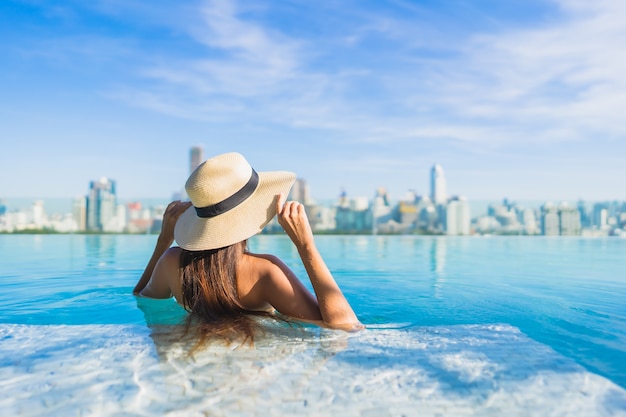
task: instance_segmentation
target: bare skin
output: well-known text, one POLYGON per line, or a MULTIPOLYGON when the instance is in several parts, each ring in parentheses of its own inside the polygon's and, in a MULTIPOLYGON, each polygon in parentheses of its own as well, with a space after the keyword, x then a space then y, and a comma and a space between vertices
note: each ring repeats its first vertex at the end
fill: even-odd
MULTIPOLYGON (((242 253, 238 262, 237 277, 237 288, 241 304, 248 310, 276 310, 283 314, 299 320, 316 324, 323 327, 351 331, 363 328, 351 307, 330 272, 316 247, 308 219, 302 204, 292 201, 286 202, 283 194, 276 197, 276 209, 278 221, 294 244, 301 258, 314 290, 312 295, 291 270, 279 259, 272 255, 262 254, 242 253)), ((177 218, 192 204, 176 201, 171 203, 165 211, 162 229, 153 254, 133 293, 137 295, 154 298, 167 298, 174 296, 178 302, 182 304, 182 285, 179 261, 181 249, 177 247, 170 247, 173 242, 173 232, 177 218)))

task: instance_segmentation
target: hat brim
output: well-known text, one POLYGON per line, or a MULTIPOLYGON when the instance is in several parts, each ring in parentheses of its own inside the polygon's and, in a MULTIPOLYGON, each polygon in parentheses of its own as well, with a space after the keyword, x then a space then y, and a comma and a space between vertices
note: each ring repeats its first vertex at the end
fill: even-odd
POLYGON ((278 172, 259 172, 259 183, 256 189, 246 200, 227 212, 211 218, 199 218, 193 205, 183 213, 177 221, 174 232, 175 241, 181 248, 192 251, 215 249, 229 246, 249 238, 259 233, 271 220, 276 214, 275 199, 277 194, 282 193, 286 196, 296 179, 296 174, 279 170, 278 172))

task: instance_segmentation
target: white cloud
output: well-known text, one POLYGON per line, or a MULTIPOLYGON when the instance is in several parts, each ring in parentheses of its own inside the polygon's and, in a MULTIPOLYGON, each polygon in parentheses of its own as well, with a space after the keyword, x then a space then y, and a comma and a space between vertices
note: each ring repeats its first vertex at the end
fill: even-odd
MULTIPOLYGON (((562 2, 566 10, 565 20, 553 23, 544 27, 475 37, 465 47, 465 56, 460 63, 466 70, 448 74, 448 86, 444 88, 442 101, 461 117, 474 118, 478 121, 502 123, 519 129, 520 134, 535 130, 541 140, 562 140, 564 132, 574 140, 593 134, 616 137, 626 134, 622 110, 626 104, 626 58, 620 51, 626 43, 626 16, 623 5, 616 2, 599 3, 595 7, 577 2, 562 2)), ((514 134, 510 139, 519 139, 514 134)))
POLYGON ((188 25, 189 34, 205 48, 203 56, 161 62, 143 71, 142 75, 153 82, 136 94, 128 92, 116 95, 133 104, 180 117, 229 121, 245 119, 259 124, 274 123, 291 127, 325 129, 341 134, 345 141, 383 142, 426 140, 449 140, 495 146, 521 141, 545 142, 586 139, 590 137, 621 138, 626 134, 622 109, 626 107, 626 59, 619 54, 626 41, 626 14, 623 5, 616 2, 559 1, 563 14, 532 27, 503 30, 498 33, 479 33, 458 44, 438 45, 446 54, 424 58, 416 44, 423 45, 423 34, 434 30, 417 24, 415 29, 396 16, 359 15, 361 19, 372 19, 359 26, 348 23, 340 39, 297 39, 258 19, 259 14, 248 13, 232 0, 216 0, 203 3, 197 21, 188 25), (391 50, 365 51, 360 39, 377 33, 396 44, 391 50), (356 57, 367 52, 380 53, 379 62, 362 61, 356 57), (355 53, 354 61, 347 63, 342 60, 344 51, 355 53), (338 62, 330 65, 320 59, 338 62))
POLYGON ((200 11, 200 19, 189 27, 190 35, 199 43, 206 46, 205 56, 177 62, 166 62, 156 67, 145 70, 144 74, 155 80, 193 91, 197 95, 221 94, 245 98, 278 94, 283 90, 282 82, 288 82, 298 67, 298 46, 294 41, 248 20, 238 17, 234 4, 228 0, 216 0, 204 3, 200 11))

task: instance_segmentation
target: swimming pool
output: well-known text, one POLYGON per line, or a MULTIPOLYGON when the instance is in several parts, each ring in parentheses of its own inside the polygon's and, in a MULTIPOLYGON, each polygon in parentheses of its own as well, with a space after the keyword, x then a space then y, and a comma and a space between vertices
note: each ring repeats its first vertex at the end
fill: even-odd
MULTIPOLYGON (((308 327, 301 329, 271 328, 252 348, 214 345, 189 359, 185 346, 169 337, 171 328, 185 313, 172 301, 137 299, 129 294, 151 252, 156 236, 68 235, 0 235, 0 407, 5 415, 330 415, 353 416, 519 415, 626 416, 626 267, 626 239, 511 237, 318 236, 319 248, 367 330, 354 335, 308 327)), ((250 241, 252 251, 276 253, 303 278, 297 254, 286 237, 260 235, 250 241)))

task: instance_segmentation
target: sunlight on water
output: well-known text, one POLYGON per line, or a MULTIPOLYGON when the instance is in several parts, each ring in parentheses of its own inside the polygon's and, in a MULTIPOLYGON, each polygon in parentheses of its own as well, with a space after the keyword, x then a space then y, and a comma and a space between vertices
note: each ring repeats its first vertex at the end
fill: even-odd
MULTIPOLYGON (((625 239, 449 238, 358 236, 320 236, 317 243, 327 262, 368 330, 352 335, 315 329, 275 329, 260 339, 254 348, 211 346, 193 358, 186 357, 187 348, 168 337, 170 326, 181 322, 186 312, 172 300, 147 300, 129 295, 151 252, 155 236, 0 236, 3 263, 0 267, 0 406, 11 415, 75 414, 74 410, 103 415, 156 415, 170 409, 174 415, 193 415, 202 411, 213 415, 284 414, 314 415, 330 409, 339 415, 414 415, 417 406, 421 415, 626 415, 626 313, 623 304, 626 282, 621 266, 626 249, 625 239)), ((252 251, 277 253, 302 278, 306 276, 295 251, 284 236, 257 236, 250 243, 252 251)))

